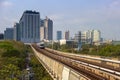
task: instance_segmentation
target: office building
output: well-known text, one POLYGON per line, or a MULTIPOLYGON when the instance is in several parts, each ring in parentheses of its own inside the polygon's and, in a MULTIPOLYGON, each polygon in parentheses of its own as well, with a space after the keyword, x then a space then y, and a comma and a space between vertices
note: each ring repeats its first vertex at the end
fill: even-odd
POLYGON ((57 31, 57 40, 61 40, 62 38, 62 31, 57 31))
POLYGON ((69 40, 69 31, 66 31, 64 36, 65 38, 65 40, 69 40))
POLYGON ((20 32, 20 28, 19 23, 15 23, 14 26, 14 40, 19 41, 20 41, 20 37, 21 33, 20 32))
POLYGON ((20 26, 21 34, 21 41, 25 43, 30 43, 39 42, 40 40, 40 16, 39 12, 33 11, 25 11, 22 16, 19 22, 20 26))
POLYGON ((6 30, 4 32, 4 39, 7 40, 14 40, 14 28, 6 28, 6 30))
POLYGON ((46 18, 44 21, 45 34, 45 39, 48 40, 53 40, 53 21, 51 20, 47 17, 46 18))
POLYGON ((2 33, 0 33, 0 40, 3 40, 4 38, 4 34, 2 33))

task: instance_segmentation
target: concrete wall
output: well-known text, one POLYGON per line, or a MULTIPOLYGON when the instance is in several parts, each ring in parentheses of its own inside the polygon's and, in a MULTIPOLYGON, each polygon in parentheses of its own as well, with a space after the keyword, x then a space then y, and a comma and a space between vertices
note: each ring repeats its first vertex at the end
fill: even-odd
POLYGON ((90 80, 88 78, 81 74, 76 71, 75 71, 67 66, 62 64, 62 63, 56 61, 38 52, 33 48, 32 48, 34 52, 35 55, 40 62, 52 77, 54 80, 90 80))

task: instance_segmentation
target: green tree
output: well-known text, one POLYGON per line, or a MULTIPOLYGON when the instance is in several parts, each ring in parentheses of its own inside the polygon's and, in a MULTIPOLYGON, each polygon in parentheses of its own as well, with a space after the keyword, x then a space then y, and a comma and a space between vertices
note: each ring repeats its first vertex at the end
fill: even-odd
POLYGON ((9 65, 5 65, 1 71, 0 69, 0 78, 3 79, 8 80, 6 79, 11 79, 18 78, 20 75, 20 71, 18 67, 12 64, 7 64, 9 65))

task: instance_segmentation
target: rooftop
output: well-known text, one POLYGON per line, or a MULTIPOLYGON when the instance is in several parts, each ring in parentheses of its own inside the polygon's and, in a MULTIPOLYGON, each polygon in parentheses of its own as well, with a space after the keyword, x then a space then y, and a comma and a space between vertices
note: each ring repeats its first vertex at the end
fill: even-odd
POLYGON ((39 14, 39 12, 34 11, 30 10, 26 10, 24 13, 36 14, 39 14))
POLYGON ((26 10, 26 12, 25 10, 21 18, 20 17, 20 21, 21 21, 24 14, 38 14, 39 16, 39 12, 34 11, 30 10, 26 10))

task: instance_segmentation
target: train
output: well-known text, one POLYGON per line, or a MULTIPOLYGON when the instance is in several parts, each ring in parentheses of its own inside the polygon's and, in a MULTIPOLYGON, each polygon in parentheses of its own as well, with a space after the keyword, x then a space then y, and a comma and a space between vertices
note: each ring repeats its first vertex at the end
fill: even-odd
POLYGON ((41 49, 45 49, 45 45, 44 42, 39 42, 41 43, 37 43, 37 46, 41 49))

